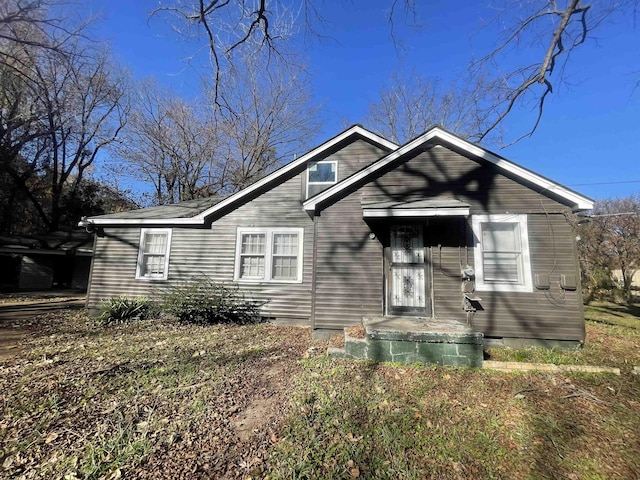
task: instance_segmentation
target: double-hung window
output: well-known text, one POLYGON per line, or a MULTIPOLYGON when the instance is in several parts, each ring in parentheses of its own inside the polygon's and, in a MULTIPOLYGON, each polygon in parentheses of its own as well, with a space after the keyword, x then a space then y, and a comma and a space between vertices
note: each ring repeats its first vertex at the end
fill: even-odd
POLYGON ((237 235, 235 273, 234 277, 236 281, 257 282, 298 283, 302 281, 303 229, 299 228, 239 228, 237 235))
POLYGON ((337 182, 338 174, 338 161, 319 161, 317 162, 311 162, 307 169, 307 198, 314 196, 337 182))
POLYGON ((482 291, 501 291, 528 292, 532 291, 532 287, 527 225, 527 215, 520 215, 504 214, 500 215, 473 215, 472 220, 475 242, 474 252, 476 277, 476 289, 482 291))
POLYGON ((168 276, 169 255, 171 239, 171 229, 157 229, 141 229, 136 276, 137 279, 151 279, 166 280, 168 276))

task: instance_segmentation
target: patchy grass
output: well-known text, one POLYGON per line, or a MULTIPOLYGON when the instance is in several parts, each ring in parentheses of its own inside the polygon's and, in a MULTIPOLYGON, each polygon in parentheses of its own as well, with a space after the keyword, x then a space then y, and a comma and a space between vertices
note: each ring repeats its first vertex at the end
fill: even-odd
POLYGON ((12 478, 101 478, 120 475, 127 478, 160 478, 241 476, 262 463, 277 414, 286 399, 289 382, 299 368, 297 361, 309 346, 309 335, 300 335, 299 329, 270 327, 266 325, 200 327, 150 321, 99 329, 81 313, 66 312, 40 319, 40 336, 32 341, 30 354, 4 363, 0 369, 0 388, 4 392, 0 415, 0 476, 12 478), (251 423, 254 428, 245 434, 239 435, 245 423, 251 423), (264 411, 265 402, 274 407, 264 411), (258 419, 251 412, 259 411, 258 419))
POLYGON ((373 478, 377 479, 466 478, 576 478, 637 478, 640 472, 639 407, 640 382, 633 377, 540 375, 536 374, 502 374, 488 371, 385 365, 314 358, 304 363, 305 373, 300 376, 289 414, 277 446, 270 460, 270 478, 373 478))
MULTIPOLYGON (((99 329, 80 312, 62 312, 38 318, 38 329, 29 339, 26 352, 0 364, 0 478, 249 478, 465 478, 640 478, 640 377, 632 375, 509 374, 490 371, 418 366, 379 365, 313 356, 327 344, 313 345, 307 330, 263 325, 202 327, 154 320, 99 329)), ((609 328, 630 328, 590 323, 588 329, 602 328, 603 351, 609 341, 628 340, 632 336, 606 337, 609 328)))
POLYGON ((585 307, 585 319, 592 324, 599 324, 611 327, 612 332, 628 336, 640 337, 640 305, 615 304, 611 303, 593 303, 585 307))
POLYGON ((541 363, 591 365, 609 366, 621 368, 622 372, 627 372, 635 366, 640 365, 640 306, 634 305, 622 305, 606 303, 597 303, 585 307, 586 333, 585 345, 581 348, 576 350, 566 350, 535 348, 518 349, 506 348, 491 348, 487 350, 492 360, 505 361, 515 361, 541 363))

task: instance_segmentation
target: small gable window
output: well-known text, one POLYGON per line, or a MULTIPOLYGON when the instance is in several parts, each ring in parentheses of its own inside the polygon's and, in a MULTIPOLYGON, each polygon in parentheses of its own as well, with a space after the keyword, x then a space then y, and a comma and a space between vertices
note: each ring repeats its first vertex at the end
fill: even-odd
POLYGON ((235 276, 236 281, 257 282, 298 283, 302 281, 303 229, 297 228, 239 228, 237 234, 235 276))
POLYGON ((472 220, 475 239, 475 246, 474 253, 476 276, 476 289, 482 291, 499 291, 528 292, 532 291, 531 272, 526 215, 506 215, 474 215, 472 220))
POLYGON ((151 279, 166 280, 168 276, 169 255, 172 229, 141 229, 140 242, 138 257, 136 276, 137 279, 151 279))
POLYGON ((338 174, 338 161, 320 161, 310 163, 307 170, 307 198, 315 195, 328 188, 337 182, 338 174))

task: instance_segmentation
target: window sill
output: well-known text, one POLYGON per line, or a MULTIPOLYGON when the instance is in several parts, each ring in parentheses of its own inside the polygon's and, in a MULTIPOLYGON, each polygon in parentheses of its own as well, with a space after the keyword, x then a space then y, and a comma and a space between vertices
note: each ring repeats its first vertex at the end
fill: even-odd
POLYGON ((476 283, 476 287, 475 290, 479 292, 481 291, 488 292, 510 292, 525 293, 529 293, 533 292, 533 287, 529 285, 520 285, 498 284, 486 284, 476 283))
POLYGON ((239 284, 258 285, 288 284, 299 284, 303 283, 302 280, 289 280, 291 281, 283 280, 276 280, 242 279, 235 279, 233 280, 239 284))
POLYGON ((168 277, 135 277, 135 280, 157 282, 163 282, 168 280, 168 277))

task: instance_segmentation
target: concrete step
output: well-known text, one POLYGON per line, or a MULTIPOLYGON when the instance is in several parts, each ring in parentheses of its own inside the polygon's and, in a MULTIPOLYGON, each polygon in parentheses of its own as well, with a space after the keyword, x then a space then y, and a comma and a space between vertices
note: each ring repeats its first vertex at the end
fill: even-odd
POLYGON ((415 319, 399 320, 397 316, 395 320, 385 325, 377 319, 372 323, 364 321, 365 333, 364 338, 355 338, 349 334, 349 329, 345 329, 345 346, 341 349, 332 348, 327 352, 331 357, 341 358, 366 359, 379 362, 416 363, 435 364, 453 366, 482 367, 483 357, 483 334, 456 325, 437 330, 430 326, 426 326, 415 319))

